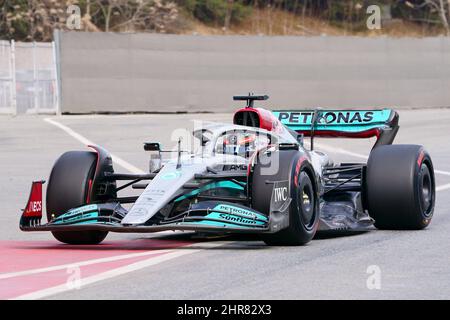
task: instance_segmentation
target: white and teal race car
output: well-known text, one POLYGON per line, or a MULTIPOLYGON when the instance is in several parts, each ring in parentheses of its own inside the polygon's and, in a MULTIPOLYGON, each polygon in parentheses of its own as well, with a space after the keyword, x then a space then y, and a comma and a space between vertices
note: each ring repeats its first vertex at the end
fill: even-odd
POLYGON ((145 143, 144 149, 153 153, 151 169, 145 174, 115 173, 109 152, 98 146, 90 146, 93 151, 70 151, 63 154, 55 163, 49 178, 46 193, 46 207, 47 223, 41 223, 43 211, 42 192, 44 180, 33 182, 29 200, 20 220, 20 229, 24 231, 51 231, 57 240, 71 244, 96 244, 101 242, 109 232, 147 233, 168 230, 186 230, 223 233, 257 233, 268 245, 301 245, 311 241, 317 231, 345 232, 378 229, 423 229, 431 222, 435 199, 435 181, 431 158, 421 145, 392 145, 398 129, 398 114, 392 110, 332 110, 270 111, 252 106, 255 100, 267 100, 267 96, 234 96, 234 100, 247 100, 247 106, 236 111, 232 124, 209 123, 193 132, 199 146, 197 152, 184 152, 179 143, 174 157, 163 163, 160 143, 145 143), (342 137, 359 138, 378 137, 367 163, 334 163, 329 156, 314 149, 314 137, 342 137), (121 191, 129 187, 142 190, 139 196, 120 196, 121 191), (311 137, 309 149, 304 146, 304 136, 311 137))

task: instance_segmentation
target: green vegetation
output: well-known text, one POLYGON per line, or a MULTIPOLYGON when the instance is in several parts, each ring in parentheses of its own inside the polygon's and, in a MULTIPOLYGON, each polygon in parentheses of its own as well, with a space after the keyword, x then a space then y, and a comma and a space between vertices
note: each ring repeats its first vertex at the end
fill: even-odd
POLYGON ((214 0, 188 0, 184 1, 178 1, 179 5, 195 18, 204 23, 218 26, 229 27, 230 24, 239 23, 251 13, 251 7, 244 5, 242 1, 214 0))
MULTIPOLYGON (((52 39, 54 28, 66 29, 70 13, 66 12, 70 5, 76 5, 80 8, 81 30, 88 31, 185 33, 192 32, 192 26, 202 25, 207 32, 220 33, 233 31, 239 33, 239 28, 246 26, 244 34, 261 33, 261 30, 269 30, 269 34, 299 34, 291 32, 298 26, 304 30, 309 30, 310 26, 304 23, 305 19, 313 19, 320 24, 343 30, 347 34, 366 32, 367 7, 371 5, 379 5, 382 10, 383 21, 406 23, 405 35, 410 28, 420 28, 423 35, 444 33, 450 35, 449 21, 450 17, 450 1, 445 0, 269 0, 93 0, 0 0, 0 38, 24 41, 48 41, 52 39), (290 22, 288 27, 286 15, 289 15, 290 22), (266 29, 262 24, 270 25, 266 29), (281 24, 280 19, 286 19, 281 24), (272 30, 282 30, 277 33, 272 30)), ((315 34, 323 31, 311 32, 305 34, 315 34)))

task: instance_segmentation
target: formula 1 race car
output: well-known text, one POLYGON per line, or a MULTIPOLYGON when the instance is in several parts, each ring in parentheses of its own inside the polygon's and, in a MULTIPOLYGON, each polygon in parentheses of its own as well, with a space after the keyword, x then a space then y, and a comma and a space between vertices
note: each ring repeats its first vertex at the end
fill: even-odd
POLYGON ((435 200, 435 179, 431 158, 421 145, 391 145, 398 131, 398 114, 392 110, 348 110, 272 111, 253 107, 255 100, 268 100, 267 96, 234 96, 234 100, 246 101, 247 106, 234 113, 233 124, 208 123, 193 132, 199 146, 196 152, 181 151, 180 140, 173 159, 163 162, 161 155, 164 151, 158 142, 144 143, 144 149, 152 153, 151 168, 147 174, 115 173, 109 152, 98 146, 90 146, 93 151, 70 151, 63 154, 54 165, 49 178, 46 194, 46 207, 48 223, 42 225, 42 181, 33 182, 29 199, 20 221, 20 229, 24 231, 51 231, 57 240, 71 244, 96 244, 101 242, 109 232, 147 233, 168 230, 185 230, 221 233, 257 233, 268 245, 300 245, 308 243, 318 231, 363 231, 371 229, 421 229, 427 227, 432 218, 435 200), (367 163, 335 163, 324 153, 314 150, 314 137, 377 138, 367 163), (119 192, 128 187, 144 190, 139 196, 118 196, 119 192), (304 140, 306 136, 310 137, 308 150, 304 140), (134 204, 127 210, 127 204, 134 204))

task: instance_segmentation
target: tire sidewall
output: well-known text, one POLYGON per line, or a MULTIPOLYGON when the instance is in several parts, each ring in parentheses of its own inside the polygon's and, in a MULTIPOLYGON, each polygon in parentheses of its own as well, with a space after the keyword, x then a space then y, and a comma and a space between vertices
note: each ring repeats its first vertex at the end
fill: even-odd
POLYGON ((319 197, 316 177, 313 168, 305 151, 300 150, 281 150, 273 152, 266 157, 277 156, 273 154, 279 151, 279 167, 277 172, 271 175, 261 175, 261 169, 254 168, 251 178, 252 184, 252 206, 257 210, 266 215, 270 215, 270 206, 273 189, 273 184, 267 184, 266 181, 288 181, 290 188, 290 192, 291 202, 287 210, 289 225, 285 228, 274 233, 269 233, 262 236, 263 240, 270 245, 301 245, 310 241, 314 236, 317 230, 319 223, 319 197), (302 182, 298 178, 302 173, 306 173, 312 186, 314 198, 313 211, 314 218, 309 229, 304 225, 301 213, 299 209, 300 205, 298 198, 302 182))
POLYGON ((435 181, 432 161, 430 156, 422 146, 416 145, 386 145, 377 147, 372 151, 368 161, 365 185, 365 194, 367 198, 367 206, 370 216, 375 219, 375 226, 380 229, 393 230, 415 230, 422 229, 429 225, 432 218, 436 195, 435 192, 435 181), (421 204, 422 193, 421 174, 422 165, 426 165, 429 171, 431 186, 430 190, 432 198, 428 213, 427 215, 422 209, 421 204))
MULTIPOLYGON (((96 167, 97 157, 95 153, 82 151, 70 151, 63 154, 55 163, 49 178, 46 197, 47 218, 49 222, 54 218, 66 213, 69 210, 87 204, 87 199, 93 197, 88 193, 90 192, 89 181, 94 178, 96 167)), ((102 231, 67 231, 63 232, 51 232, 58 241, 69 244, 96 244, 102 241, 107 236, 108 232, 102 231)))
POLYGON ((434 211, 435 200, 436 196, 435 189, 435 183, 434 170, 430 155, 422 148, 421 148, 418 154, 418 162, 416 167, 416 171, 414 175, 414 187, 415 203, 421 204, 421 199, 420 201, 422 191, 420 187, 421 186, 420 181, 422 178, 421 172, 422 168, 422 165, 426 165, 429 171, 431 182, 432 197, 430 209, 425 212, 421 205, 417 206, 418 210, 417 212, 417 216, 422 218, 418 222, 423 227, 428 226, 431 221, 434 211))
POLYGON ((290 181, 292 202, 289 211, 290 219, 289 227, 294 229, 299 235, 302 243, 307 243, 314 237, 319 225, 319 197, 317 184, 312 166, 306 158, 302 156, 299 156, 294 163, 296 164, 292 166, 291 180, 290 181), (303 181, 299 178, 302 174, 306 174, 312 187, 313 205, 313 217, 307 227, 302 214, 302 204, 300 200, 302 196, 302 188, 307 181, 303 181), (301 163, 300 168, 296 167, 300 161, 301 163))

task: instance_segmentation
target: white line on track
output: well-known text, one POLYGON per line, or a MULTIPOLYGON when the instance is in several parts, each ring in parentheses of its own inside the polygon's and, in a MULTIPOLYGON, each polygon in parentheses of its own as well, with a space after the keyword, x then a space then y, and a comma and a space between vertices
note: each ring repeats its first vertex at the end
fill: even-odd
MULTIPOLYGON (((50 118, 46 118, 43 120, 61 129, 71 136, 85 145, 95 145, 95 143, 94 143, 70 128, 50 118)), ((111 155, 113 162, 132 173, 139 174, 145 173, 144 171, 136 167, 117 156, 113 154, 111 154, 111 155)))
POLYGON ((450 176, 450 172, 439 170, 434 170, 435 173, 443 175, 450 176))
POLYGON ((367 157, 369 156, 358 153, 353 152, 340 148, 333 147, 325 144, 315 142, 316 147, 317 147, 326 151, 338 153, 347 155, 367 160, 369 158, 367 157))
MULTIPOLYGON (((210 243, 202 243, 202 249, 190 249, 187 246, 182 249, 175 249, 170 252, 163 255, 151 258, 131 264, 104 272, 96 275, 80 279, 79 288, 101 281, 109 279, 136 271, 168 261, 182 256, 200 251, 204 249, 212 248, 224 245, 231 242, 212 242, 210 243)), ((25 300, 40 299, 57 294, 77 289, 67 284, 64 284, 26 294, 14 298, 14 300, 25 300)), ((199 244, 193 244, 192 247, 199 244)))
MULTIPOLYGON (((319 143, 315 143, 316 147, 325 151, 343 154, 367 160, 368 156, 363 154, 352 152, 341 148, 337 148, 330 146, 326 144, 319 143)), ((437 174, 443 175, 450 176, 450 172, 441 170, 436 170, 435 168, 434 172, 437 174)), ((440 191, 439 188, 438 186, 437 191, 440 191)), ((444 185, 447 186, 449 185, 444 185)), ((440 186, 443 187, 445 186, 440 186)), ((444 188, 447 189, 449 188, 444 188)), ((445 189, 440 189, 443 190, 445 189)))
POLYGON ((437 186, 436 189, 437 193, 439 191, 447 190, 450 189, 450 184, 444 184, 446 185, 437 186))
POLYGON ((0 274, 0 280, 11 278, 36 274, 55 271, 67 269, 68 268, 85 266, 102 263, 111 262, 127 259, 159 254, 166 253, 171 251, 174 249, 166 249, 162 250, 155 250, 136 253, 119 255, 110 257, 94 259, 77 262, 72 263, 68 264, 58 265, 54 266, 27 270, 9 273, 0 274))

